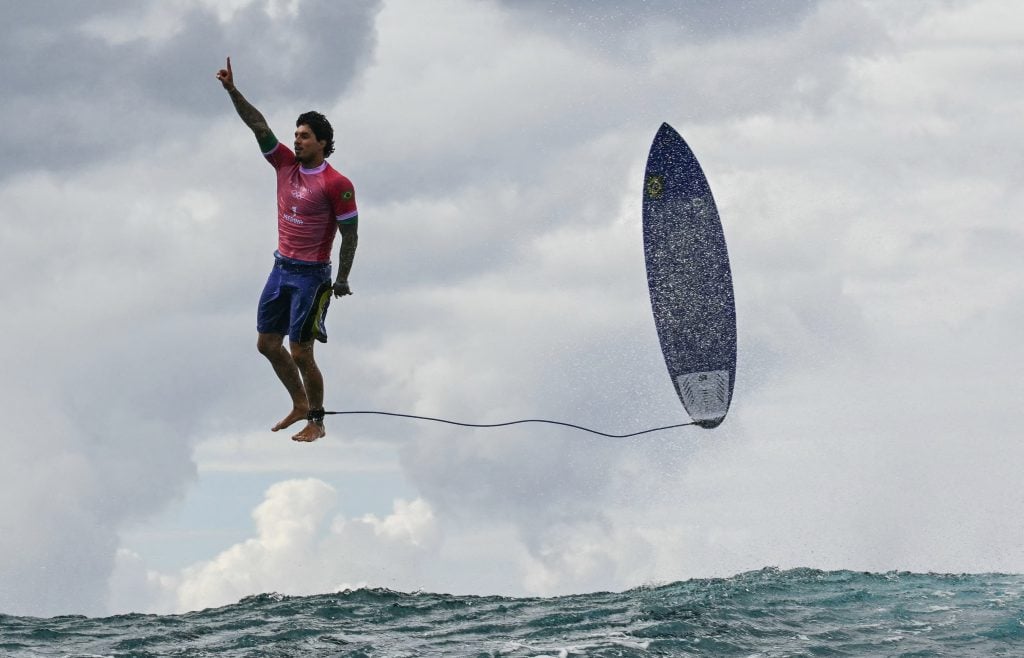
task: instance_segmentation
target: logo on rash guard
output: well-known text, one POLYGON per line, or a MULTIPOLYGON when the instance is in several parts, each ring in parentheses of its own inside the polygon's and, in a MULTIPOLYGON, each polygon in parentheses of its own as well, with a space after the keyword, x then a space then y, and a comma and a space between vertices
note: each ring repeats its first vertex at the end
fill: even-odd
POLYGON ((291 206, 291 214, 285 213, 283 215, 283 219, 288 222, 293 224, 300 225, 304 224, 303 220, 302 220, 295 215, 298 211, 297 206, 291 206))

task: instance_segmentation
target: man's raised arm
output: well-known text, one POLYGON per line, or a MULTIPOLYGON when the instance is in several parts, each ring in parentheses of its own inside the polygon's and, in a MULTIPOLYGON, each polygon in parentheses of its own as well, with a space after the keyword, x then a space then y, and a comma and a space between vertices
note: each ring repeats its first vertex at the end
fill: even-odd
POLYGON ((268 152, 277 144, 277 140, 263 116, 256 108, 251 105, 237 89, 234 84, 230 58, 228 57, 225 69, 218 70, 216 76, 230 96, 237 112, 244 122, 254 133, 261 149, 264 153, 268 152))

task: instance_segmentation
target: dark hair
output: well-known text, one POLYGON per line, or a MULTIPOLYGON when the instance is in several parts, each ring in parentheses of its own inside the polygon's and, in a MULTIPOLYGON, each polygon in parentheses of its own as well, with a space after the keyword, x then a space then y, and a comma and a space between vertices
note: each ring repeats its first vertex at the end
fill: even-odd
POLYGON ((334 152, 334 135, 332 126, 324 115, 315 111, 309 111, 302 114, 297 118, 296 127, 303 125, 308 125, 316 137, 317 141, 325 141, 324 156, 325 158, 334 152))

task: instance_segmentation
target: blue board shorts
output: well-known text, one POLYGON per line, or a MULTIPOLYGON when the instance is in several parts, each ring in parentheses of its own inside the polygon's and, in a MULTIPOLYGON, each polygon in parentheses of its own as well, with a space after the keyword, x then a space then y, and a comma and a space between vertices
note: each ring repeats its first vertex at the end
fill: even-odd
POLYGON ((260 299, 257 314, 257 332, 267 334, 288 335, 291 342, 308 342, 314 339, 325 343, 327 339, 325 319, 332 295, 331 263, 311 263, 290 259, 275 253, 275 264, 268 278, 260 299))

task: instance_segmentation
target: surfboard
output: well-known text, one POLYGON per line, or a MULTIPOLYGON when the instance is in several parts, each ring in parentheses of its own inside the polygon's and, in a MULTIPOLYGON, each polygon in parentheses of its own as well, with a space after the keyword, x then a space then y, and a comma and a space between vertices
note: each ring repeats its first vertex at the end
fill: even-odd
POLYGON ((642 216, 645 259, 652 311, 664 359, 671 379, 684 408, 697 425, 706 428, 717 427, 724 419, 729 409, 735 382, 736 362, 736 317, 732 277, 723 229, 709 184, 694 154, 678 132, 665 122, 656 134, 649 152, 645 173, 642 216))

